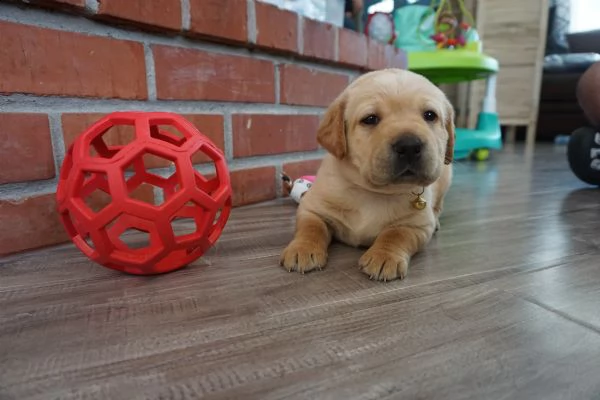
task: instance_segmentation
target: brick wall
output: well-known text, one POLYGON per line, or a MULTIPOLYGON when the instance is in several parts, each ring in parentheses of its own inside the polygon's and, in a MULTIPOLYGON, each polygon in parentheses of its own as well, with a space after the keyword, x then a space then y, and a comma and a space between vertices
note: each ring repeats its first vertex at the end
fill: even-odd
MULTIPOLYGON (((393 48, 370 41, 360 34, 308 19, 254 0, 52 0, 0 1, 0 255, 63 242, 66 238, 55 211, 55 192, 58 172, 66 149, 83 129, 106 113, 122 110, 168 111, 182 114, 223 149, 228 161, 236 206, 269 200, 282 195, 278 173, 284 170, 293 175, 314 173, 323 154, 316 143, 315 132, 324 108, 354 77, 368 70, 404 66, 404 57, 393 48)), ((153 193, 143 193, 152 200, 153 193)))

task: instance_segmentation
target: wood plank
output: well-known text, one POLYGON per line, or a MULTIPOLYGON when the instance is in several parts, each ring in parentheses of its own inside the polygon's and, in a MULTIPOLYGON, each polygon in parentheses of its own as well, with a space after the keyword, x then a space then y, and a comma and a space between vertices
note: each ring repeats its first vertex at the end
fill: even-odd
MULTIPOLYGON (((496 98, 501 124, 520 124, 533 127, 527 141, 531 144, 535 139, 535 123, 537 119, 545 48, 549 9, 548 0, 487 0, 478 2, 477 13, 477 28, 482 40, 484 52, 498 60, 500 67, 498 74, 497 94, 496 98)), ((485 87, 484 82, 478 81, 471 85, 469 97, 469 127, 474 127, 485 87)))
POLYGON ((600 242, 596 231, 600 208, 597 190, 590 190, 569 171, 564 147, 545 145, 529 155, 519 145, 504 150, 485 163, 456 162, 455 181, 446 202, 441 230, 423 253, 416 256, 406 280, 386 283, 371 281, 357 269, 357 261, 363 251, 335 243, 330 252, 330 264, 324 271, 303 275, 287 272, 276 265, 280 252, 292 236, 296 205, 289 199, 235 209, 221 239, 209 253, 185 269, 157 277, 128 276, 90 263, 71 244, 0 258, 0 399, 238 399, 306 399, 481 398, 542 399, 591 398, 600 394, 600 322, 595 308, 600 301, 600 275, 597 271, 600 242))
POLYGON ((486 53, 499 59, 501 64, 501 69, 506 66, 519 65, 535 65, 540 56, 539 49, 544 47, 545 40, 540 43, 540 30, 545 31, 544 17, 547 13, 547 2, 539 0, 522 1, 502 0, 485 0, 485 23, 481 36, 486 53))
MULTIPOLYGON (((497 111, 502 124, 506 124, 509 119, 525 121, 525 125, 529 123, 534 105, 532 104, 533 88, 533 82, 538 74, 533 64, 528 65, 518 65, 512 66, 502 65, 497 80, 497 111)), ((477 99, 482 99, 485 92, 485 82, 481 81, 473 82, 473 96, 477 99)), ((478 106, 475 110, 479 110, 478 106)))
MULTIPOLYGON (((519 274, 494 281, 493 286, 515 294, 529 301, 556 312, 583 325, 600 332, 600 314, 598 310, 598 302, 600 298, 600 271, 597 256, 592 256, 584 259, 574 259, 569 262, 554 268, 544 269, 527 273, 519 274)), ((600 244, 600 239, 596 238, 582 237, 575 233, 577 240, 590 241, 600 244)))
POLYGON ((471 398, 564 398, 566 394, 591 395, 600 389, 597 377, 600 372, 600 335, 509 294, 482 285, 428 296, 405 297, 399 289, 375 296, 358 297, 285 313, 257 317, 252 324, 235 321, 220 327, 218 334, 201 325, 215 325, 214 321, 178 318, 176 310, 156 307, 155 312, 140 315, 139 321, 116 318, 109 321, 114 329, 97 331, 104 323, 92 320, 86 329, 76 329, 82 340, 61 340, 59 347, 34 349, 16 348, 23 357, 8 360, 4 376, 16 398, 99 398, 122 399, 149 398, 246 398, 250 399, 357 398, 462 398, 467 387, 471 398))

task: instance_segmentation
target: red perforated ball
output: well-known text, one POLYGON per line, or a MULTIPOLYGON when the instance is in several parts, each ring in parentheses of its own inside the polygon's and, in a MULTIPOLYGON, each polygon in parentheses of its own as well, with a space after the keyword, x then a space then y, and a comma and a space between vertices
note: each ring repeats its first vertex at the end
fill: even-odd
POLYGON ((76 246, 92 260, 106 267, 132 274, 146 275, 164 273, 178 269, 201 257, 218 239, 229 217, 231 206, 231 186, 224 154, 191 123, 179 115, 170 113, 126 112, 115 112, 99 120, 82 133, 69 148, 61 168, 57 194, 58 209, 63 225, 76 246))

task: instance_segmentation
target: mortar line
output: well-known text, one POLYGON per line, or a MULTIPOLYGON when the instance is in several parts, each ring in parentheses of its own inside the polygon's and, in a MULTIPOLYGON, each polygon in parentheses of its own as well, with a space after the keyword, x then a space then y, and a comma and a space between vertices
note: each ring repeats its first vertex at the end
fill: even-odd
POLYGON ((339 29, 334 29, 334 59, 335 61, 339 61, 339 29))
POLYGON ((99 1, 97 0, 85 0, 85 6, 84 4, 85 10, 89 13, 94 14, 98 14, 97 13, 99 9, 99 1))
POLYGON ((283 153, 271 155, 250 157, 247 158, 235 159, 228 163, 229 170, 237 170, 272 165, 319 159, 322 159, 326 152, 321 150, 316 150, 314 151, 288 153, 283 153))
POLYGON ((280 71, 281 65, 275 62, 274 67, 274 80, 275 100, 275 104, 279 105, 281 101, 280 99, 281 77, 280 71))
POLYGON ((60 171, 65 155, 66 150, 64 140, 64 134, 62 128, 61 114, 56 112, 48 114, 51 142, 53 152, 53 156, 55 168, 55 181, 57 182, 60 171))
POLYGON ((278 198, 283 196, 283 183, 281 177, 283 169, 283 167, 282 163, 279 163, 275 165, 275 183, 276 197, 278 198))
POLYGON ((249 43, 255 44, 257 40, 257 33, 256 12, 254 0, 247 0, 247 29, 248 39, 249 43))
POLYGON ((57 183, 57 179, 56 178, 49 180, 11 183, 0 185, 0 201, 20 202, 27 198, 40 196, 42 195, 54 193, 56 191, 57 183))
POLYGON ((185 31, 189 31, 191 24, 191 17, 190 0, 181 0, 182 24, 182 30, 185 31))
POLYGON ((299 14, 297 16, 297 52, 301 54, 305 53, 304 52, 304 34, 303 29, 304 25, 304 21, 303 17, 299 14))
POLYGON ((146 76, 148 99, 150 101, 156 101, 157 97, 156 76, 154 59, 152 49, 148 43, 144 43, 144 52, 146 71, 146 76))
POLYGON ((9 95, 0 95, 0 108, 5 112, 60 112, 64 113, 71 112, 98 112, 127 111, 155 111, 159 109, 166 111, 183 113, 204 114, 232 112, 244 114, 255 113, 278 115, 322 115, 324 107, 292 105, 278 105, 271 103, 244 103, 220 101, 174 100, 155 100, 151 101, 143 100, 108 99, 70 97, 52 96, 41 96, 25 94, 11 94, 9 95))
POLYGON ((164 192, 162 188, 155 186, 153 186, 153 204, 155 205, 159 205, 163 203, 164 201, 164 192))
POLYGON ((224 153, 227 161, 230 162, 233 158, 233 135, 232 118, 232 113, 228 111, 224 113, 224 125, 223 129, 224 135, 224 153))

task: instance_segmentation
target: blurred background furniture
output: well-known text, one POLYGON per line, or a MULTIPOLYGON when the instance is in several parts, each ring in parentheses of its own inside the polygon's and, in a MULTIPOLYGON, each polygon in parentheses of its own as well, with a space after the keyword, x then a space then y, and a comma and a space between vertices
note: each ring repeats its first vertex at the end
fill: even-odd
MULTIPOLYGON (((514 142, 517 127, 525 127, 527 143, 531 145, 535 140, 541 78, 545 49, 549 8, 549 0, 466 0, 465 5, 475 17, 475 26, 481 38, 484 53, 497 60, 501 66, 498 75, 496 99, 500 123, 505 127, 508 140, 514 142)), ((485 90, 485 81, 476 81, 446 86, 442 87, 457 109, 457 124, 464 125, 471 129, 475 128, 485 90)), ((365 15, 376 10, 389 8, 389 11, 406 3, 415 3, 411 0, 365 0, 363 9, 365 15)), ((431 0, 417 0, 429 4, 431 0)), ((398 33, 402 32, 402 27, 396 27, 398 33)))
MULTIPOLYGON (((498 76, 497 105, 500 122, 505 128, 505 141, 515 142, 517 128, 524 127, 527 146, 531 147, 535 143, 539 98, 546 41, 549 7, 548 0, 478 0, 474 4, 477 26, 481 36, 485 52, 499 61, 500 69, 498 76)), ((474 126, 478 106, 484 90, 482 82, 473 82, 468 93, 468 126, 474 126)))
MULTIPOLYGON (((505 140, 510 143, 524 138, 530 145, 537 141, 553 141, 558 135, 569 135, 572 131, 587 122, 577 102, 575 88, 580 77, 592 63, 600 60, 600 1, 576 0, 465 0, 467 7, 475 16, 477 29, 482 39, 484 52, 499 61, 500 69, 498 77, 497 106, 505 140)), ((484 82, 441 85, 457 109, 457 124, 474 128, 484 90, 484 82)), ((377 11, 390 12, 406 3, 423 2, 428 4, 430 0, 363 0, 362 16, 354 27, 359 30, 363 27, 370 13, 377 11)))
POLYGON ((595 26, 600 28, 600 7, 592 2, 577 0, 553 0, 550 6, 550 14, 547 39, 546 54, 543 71, 538 120, 538 137, 540 141, 552 141, 559 135, 568 135, 574 130, 588 122, 577 102, 576 93, 576 86, 583 73, 595 62, 600 61, 600 29, 593 29, 595 16, 595 26), (586 13, 592 17, 587 18, 586 13))

